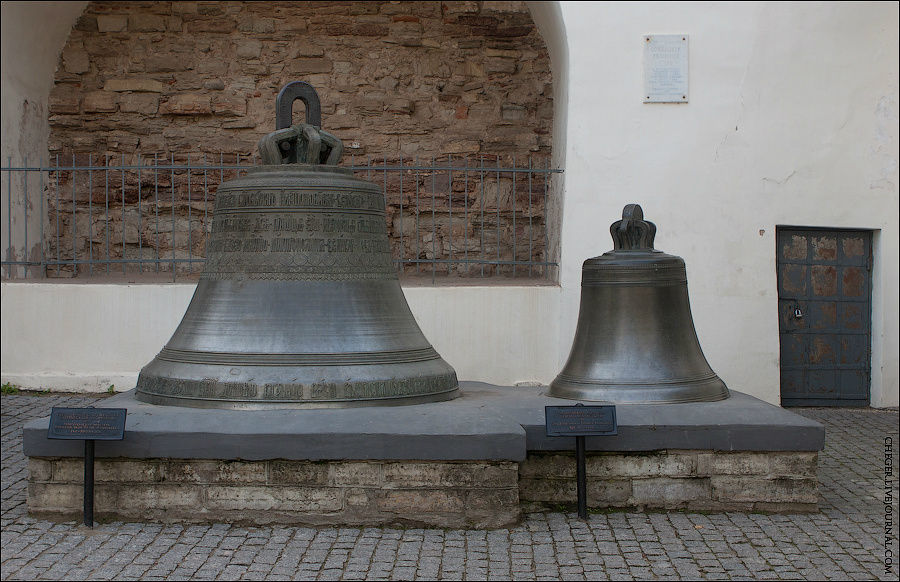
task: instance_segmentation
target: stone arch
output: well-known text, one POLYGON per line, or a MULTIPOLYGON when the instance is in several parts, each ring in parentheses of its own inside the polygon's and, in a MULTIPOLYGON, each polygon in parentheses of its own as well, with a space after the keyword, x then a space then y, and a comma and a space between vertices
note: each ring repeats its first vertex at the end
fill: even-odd
MULTIPOLYGON (((554 100, 561 93, 553 84, 550 56, 535 23, 544 28, 559 26, 558 14, 540 3, 506 2, 225 2, 90 2, 74 26, 60 58, 49 100, 50 152, 66 159, 91 154, 133 161, 135 155, 205 154, 215 156, 251 155, 259 136, 272 129, 274 96, 283 83, 302 77, 318 88, 323 102, 323 126, 345 141, 353 158, 395 161, 402 158, 486 157, 490 160, 550 156, 561 123, 554 116, 554 100)), ((543 258, 558 254, 545 231, 538 253, 543 258)), ((492 199, 495 206, 511 196, 497 183, 492 199)), ((540 209, 541 229, 547 229, 546 215, 555 213, 540 209)), ((396 223, 389 200, 389 225, 396 223)), ((203 241, 201 224, 194 242, 203 241)), ((118 232, 126 242, 127 227, 118 232)), ((452 197, 453 184, 444 187, 452 197)), ((188 195, 182 209, 192 204, 188 195)))

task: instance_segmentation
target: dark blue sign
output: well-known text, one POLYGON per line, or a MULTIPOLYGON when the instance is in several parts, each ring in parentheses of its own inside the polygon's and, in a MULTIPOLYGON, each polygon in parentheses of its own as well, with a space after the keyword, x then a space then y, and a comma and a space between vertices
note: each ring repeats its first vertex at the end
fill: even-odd
POLYGON ((594 406, 577 405, 573 406, 545 406, 546 435, 562 437, 567 436, 596 436, 617 435, 617 428, 615 406, 611 405, 600 405, 594 406))
POLYGON ((91 440, 123 440, 127 410, 123 408, 72 408, 52 407, 48 435, 48 439, 91 440))

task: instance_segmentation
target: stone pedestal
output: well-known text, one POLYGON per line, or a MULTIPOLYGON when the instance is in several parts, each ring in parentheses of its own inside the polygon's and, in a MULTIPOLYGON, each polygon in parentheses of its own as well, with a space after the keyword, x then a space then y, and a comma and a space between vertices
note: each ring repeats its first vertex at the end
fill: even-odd
MULTIPOLYGON (((137 402, 129 392, 104 401, 101 406, 128 408, 125 441, 97 441, 95 515, 102 519, 166 521, 374 525, 392 523, 437 527, 504 527, 518 521, 523 502, 553 505, 575 502, 574 438, 547 437, 544 433, 544 406, 575 403, 544 396, 542 387, 503 387, 463 382, 461 398, 447 402, 398 407, 319 410, 235 411, 164 407, 137 402)), ((587 438, 589 507, 643 507, 651 509, 774 511, 814 511, 817 503, 816 459, 825 441, 822 425, 735 391, 727 401, 694 404, 617 406, 619 435, 587 438)), ((32 513, 43 517, 70 518, 81 514, 82 442, 47 440, 47 417, 25 425, 24 448, 29 460, 28 507, 32 513)))
MULTIPOLYGON (((586 469, 589 506, 609 508, 642 507, 652 509, 683 509, 713 511, 809 512, 817 509, 817 452, 788 451, 748 452, 725 452, 706 450, 667 450, 647 453, 611 453, 593 452, 587 455, 586 469)), ((550 504, 563 502, 576 503, 575 459, 573 454, 532 453, 519 466, 518 492, 520 501, 550 504)))
MULTIPOLYGON (((99 459, 95 466, 95 515, 101 519, 269 524, 278 523, 363 525, 395 522, 432 527, 497 527, 515 522, 519 516, 517 463, 511 462, 296 461, 292 460, 246 461, 195 459, 112 459, 99 459)), ((45 517, 79 517, 82 507, 82 460, 69 458, 33 458, 29 459, 29 508, 33 514, 45 517)))

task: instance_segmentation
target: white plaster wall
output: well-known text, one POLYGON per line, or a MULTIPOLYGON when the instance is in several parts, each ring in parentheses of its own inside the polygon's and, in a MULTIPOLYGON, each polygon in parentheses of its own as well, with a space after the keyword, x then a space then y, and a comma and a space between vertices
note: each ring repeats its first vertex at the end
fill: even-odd
MULTIPOLYGON (((559 2, 531 2, 526 3, 536 26, 544 41, 550 57, 553 83, 553 98, 554 106, 552 168, 565 169, 567 148, 563 146, 567 143, 568 117, 569 63, 567 38, 559 2)), ((545 223, 548 231, 548 247, 547 254, 550 261, 558 263, 560 259, 560 238, 563 204, 565 196, 565 173, 551 175, 550 194, 546 207, 545 223)), ((558 280, 558 270, 552 273, 553 280, 558 280)))
POLYGON ((898 405, 898 192, 897 185, 898 5, 894 3, 818 3, 562 2, 561 7, 569 48, 568 132, 562 238, 560 343, 570 342, 576 321, 581 262, 612 247, 605 227, 617 218, 624 204, 637 201, 658 226, 657 247, 686 259, 694 320, 709 363, 729 386, 775 403, 779 398, 777 298, 774 237, 776 224, 877 229, 874 272, 872 405, 898 405), (690 34, 690 104, 642 104, 642 34, 690 34))
MULTIPOLYGON (((0 286, 3 325, 0 329, 0 349, 2 353, 2 380, 29 389, 51 389, 67 391, 105 391, 112 383, 118 391, 133 388, 140 368, 151 360, 170 338, 185 312, 194 291, 194 284, 140 284, 4 283, 0 286)), ((443 358, 454 366, 460 379, 484 381, 502 385, 549 383, 555 373, 559 288, 552 286, 526 287, 494 287, 408 287, 403 290, 420 328, 443 358)))
POLYGON ((0 42, 2 46, 0 76, 2 83, 2 155, 4 164, 9 156, 19 163, 25 155, 34 160, 41 156, 46 156, 49 127, 47 116, 47 104, 59 55, 77 18, 87 5, 87 1, 52 2, 3 1, 0 7, 0 42))
MULTIPOLYGON (((87 2, 19 2, 3 1, 0 22, 2 51, 0 55, 0 78, 2 82, 0 126, 2 166, 36 166, 47 162, 47 143, 49 135, 48 98, 59 56, 71 29, 87 2)), ((28 183, 18 173, 10 184, 4 172, 3 188, 12 190, 12 197, 0 207, 0 239, 5 260, 40 260, 39 234, 41 225, 41 192, 38 174, 31 174, 28 183)), ((13 269, 15 276, 33 275, 20 266, 13 269)), ((9 275, 4 268, 2 276, 9 275)))
POLYGON ((194 290, 194 284, 172 284, 168 285, 4 283, 0 287, 3 325, 0 329, 0 347, 2 354, 2 380, 26 388, 71 391, 105 391, 112 383, 120 390, 132 388, 141 367, 152 359, 173 333, 186 309, 194 290))

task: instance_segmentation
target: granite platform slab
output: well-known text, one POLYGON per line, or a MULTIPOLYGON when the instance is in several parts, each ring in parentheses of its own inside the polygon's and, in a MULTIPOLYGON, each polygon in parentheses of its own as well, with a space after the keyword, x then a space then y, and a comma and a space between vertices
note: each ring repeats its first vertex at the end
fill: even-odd
MULTIPOLYGON (((302 460, 353 460, 524 461, 529 451, 573 451, 574 438, 547 437, 544 432, 544 405, 574 405, 576 401, 546 397, 547 387, 506 387, 477 382, 460 382, 462 396, 452 401, 393 407, 367 407, 338 409, 246 411, 183 408, 154 405, 136 401, 132 390, 105 400, 97 406, 128 409, 125 440, 96 442, 96 457, 258 460, 275 459, 302 460)), ((618 436, 587 437, 587 450, 628 452, 679 449, 722 451, 819 451, 824 446, 824 429, 821 424, 732 389, 730 398, 718 402, 656 405, 617 405, 618 436)), ((47 440, 49 416, 25 424, 23 438, 24 454, 31 457, 79 457, 84 454, 81 441, 47 440)))

